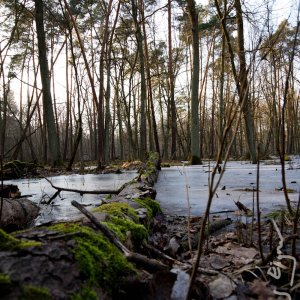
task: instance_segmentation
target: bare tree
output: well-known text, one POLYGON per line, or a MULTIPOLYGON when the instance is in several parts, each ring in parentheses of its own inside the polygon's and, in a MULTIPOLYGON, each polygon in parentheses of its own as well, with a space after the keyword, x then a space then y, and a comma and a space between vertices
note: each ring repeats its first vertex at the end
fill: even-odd
POLYGON ((55 122, 51 92, 50 81, 50 77, 48 64, 47 53, 46 40, 44 26, 44 5, 43 0, 35 0, 35 17, 38 45, 39 59, 41 79, 43 88, 43 104, 44 114, 47 125, 48 138, 52 160, 52 166, 60 166, 62 163, 60 148, 55 122))
POLYGON ((192 76, 191 85, 191 164, 201 164, 200 148, 199 129, 199 102, 198 98, 199 90, 199 33, 198 12, 196 8, 196 4, 194 0, 187 0, 187 6, 191 22, 192 38, 193 60, 192 76))

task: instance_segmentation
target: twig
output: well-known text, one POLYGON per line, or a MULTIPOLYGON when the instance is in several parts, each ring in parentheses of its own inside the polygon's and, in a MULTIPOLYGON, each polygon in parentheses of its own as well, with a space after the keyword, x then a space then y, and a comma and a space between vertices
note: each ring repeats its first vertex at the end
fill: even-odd
MULTIPOLYGON (((299 216, 300 204, 300 194, 299 192, 298 199, 297 208, 294 216, 293 223, 293 234, 295 234, 297 233, 299 216)), ((292 244, 292 254, 295 258, 296 256, 296 241, 297 240, 293 239, 292 244)))
POLYGON ((50 204, 55 197, 62 191, 64 191, 78 193, 81 195, 86 194, 119 194, 123 189, 126 185, 128 183, 123 184, 119 189, 113 190, 108 190, 110 189, 104 190, 92 190, 90 191, 86 190, 82 190, 67 188, 55 186, 49 179, 44 177, 44 178, 51 186, 52 187, 58 191, 52 196, 46 204, 50 204))
POLYGON ((154 254, 163 259, 167 260, 167 261, 172 263, 172 264, 176 262, 176 264, 181 264, 181 262, 176 260, 176 259, 173 258, 164 253, 153 246, 148 244, 146 244, 143 246, 154 254))
POLYGON ((208 213, 213 215, 215 214, 228 213, 232 213, 236 211, 234 210, 220 210, 222 211, 216 211, 208 213))
MULTIPOLYGON (((3 191, 3 156, 4 155, 0 154, 1 175, 1 188, 3 191)), ((3 204, 3 195, 1 192, 1 196, 0 211, 0 223, 2 218, 3 204)))
POLYGON ((264 258, 262 245, 261 226, 261 219, 260 215, 261 215, 260 211, 259 192, 259 182, 260 168, 259 170, 260 164, 260 150, 258 146, 257 151, 257 174, 256 187, 257 191, 256 195, 257 209, 256 207, 257 212, 257 216, 258 234, 258 243, 260 255, 263 263, 264 263, 265 258, 264 258))
POLYGON ((53 200, 60 194, 61 190, 57 190, 53 195, 46 203, 46 204, 50 204, 52 201, 53 200))
POLYGON ((16 199, 21 199, 31 197, 34 195, 32 194, 29 194, 25 195, 21 195, 13 198, 16 199))
POLYGON ((63 239, 72 237, 77 236, 83 236, 83 233, 81 232, 70 232, 70 233, 55 235, 57 236, 51 236, 47 238, 50 240, 63 239))
POLYGON ((189 194, 189 186, 188 179, 185 168, 185 166, 183 163, 183 172, 185 180, 186 192, 186 197, 188 208, 187 226, 188 240, 188 244, 190 253, 192 256, 192 249, 191 236, 190 232, 191 226, 190 222, 191 214, 191 210, 189 194))
POLYGON ((70 203, 74 206, 84 214, 96 227, 98 229, 108 238, 110 242, 116 246, 125 256, 127 260, 141 265, 148 269, 150 271, 157 271, 168 270, 169 268, 168 266, 154 259, 150 259, 145 256, 138 253, 132 252, 124 245, 123 245, 110 229, 105 225, 99 222, 92 213, 86 210, 84 206, 83 206, 78 202, 74 200, 70 203))

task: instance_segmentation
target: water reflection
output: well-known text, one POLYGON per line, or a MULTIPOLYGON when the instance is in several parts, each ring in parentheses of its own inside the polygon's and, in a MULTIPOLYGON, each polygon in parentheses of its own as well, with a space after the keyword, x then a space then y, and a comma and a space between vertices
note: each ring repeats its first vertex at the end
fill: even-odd
MULTIPOLYGON (((100 194, 102 195, 85 194, 81 195, 77 193, 62 191, 59 196, 55 198, 50 205, 42 204, 53 196, 56 191, 45 179, 34 179, 21 179, 5 181, 5 184, 14 184, 18 186, 22 196, 27 195, 29 199, 38 204, 41 208, 40 215, 35 221, 35 225, 39 225, 50 221, 59 220, 68 220, 80 216, 81 214, 76 208, 71 205, 71 201, 75 200, 84 205, 90 207, 94 207, 101 204, 101 200, 107 195, 100 194)), ((127 171, 120 174, 92 174, 80 175, 76 174, 51 177, 48 178, 54 186, 86 191, 109 189, 117 189, 125 183, 137 176, 136 171, 127 171)))

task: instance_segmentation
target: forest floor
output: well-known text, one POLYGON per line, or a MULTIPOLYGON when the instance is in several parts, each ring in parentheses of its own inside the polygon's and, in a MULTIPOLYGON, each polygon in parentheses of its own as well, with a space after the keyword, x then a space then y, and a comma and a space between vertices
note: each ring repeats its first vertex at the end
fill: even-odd
MULTIPOLYGON (((211 214, 209 226, 206 231, 206 238, 204 252, 201 257, 192 297, 194 299, 226 299, 230 300, 249 299, 300 299, 300 274, 298 266, 300 245, 296 245, 296 261, 291 255, 291 241, 298 241, 300 232, 292 233, 293 220, 283 207, 269 215, 272 219, 263 219, 260 230, 259 231, 256 216, 252 214, 252 206, 248 207, 252 201, 243 203, 247 205, 237 206, 231 214, 217 213, 211 214), (260 257, 262 251, 264 260, 260 257)), ((173 265, 171 271, 178 274, 175 283, 173 278, 163 275, 162 277, 157 274, 153 282, 153 295, 148 299, 171 299, 175 300, 184 299, 187 291, 191 271, 195 260, 203 211, 196 216, 187 216, 186 211, 180 215, 177 208, 176 214, 171 212, 175 204, 163 202, 163 213, 154 217, 151 232, 148 242, 153 248, 158 250, 158 255, 151 253, 152 257, 173 265), (170 211, 164 211, 169 204, 170 211)), ((116 164, 108 168, 105 172, 119 173, 123 170, 137 170, 140 166, 139 162, 116 164)), ((186 187, 192 189, 192 181, 189 176, 188 186, 183 179, 183 196, 178 195, 173 189, 173 196, 182 197, 181 201, 186 205, 186 187)), ((58 171, 43 169, 38 175, 44 177, 71 174, 58 171)), ((248 169, 247 173, 250 187, 254 175, 248 169)), ((163 180, 167 179, 162 170, 160 175, 163 180)), ((161 197, 159 193, 157 197, 161 203, 161 197)), ((227 182, 227 194, 230 186, 227 182)), ((250 190, 243 190, 249 195, 250 190)), ((179 169, 178 165, 173 167, 179 169)), ((207 171, 203 169, 203 174, 207 171)), ((208 187, 200 187, 204 189, 208 187)))
MULTIPOLYGON (((286 202, 282 189, 281 165, 277 158, 261 162, 259 173, 259 194, 261 219, 260 230, 257 222, 256 201, 257 195, 256 191, 257 167, 244 161, 229 161, 213 201, 206 238, 204 253, 200 261, 199 275, 196 280, 199 289, 194 291, 195 298, 208 299, 299 299, 300 275, 297 262, 291 255, 291 240, 295 241, 295 258, 299 261, 300 248, 299 237, 299 229, 292 233, 293 220, 286 209, 286 202)), ((208 195, 208 184, 212 168, 211 162, 206 162, 200 166, 186 166, 184 162, 179 165, 163 168, 159 175, 159 179, 155 187, 158 193, 156 198, 160 203, 165 215, 154 227, 154 233, 150 240, 153 245, 184 264, 189 266, 193 265, 198 245, 201 219, 205 211, 208 195), (155 228, 160 228, 156 233, 155 228)), ((286 163, 285 172, 289 198, 295 211, 299 201, 300 156, 296 156, 286 163)))
MULTIPOLYGON (((264 259, 263 263, 260 253, 257 223, 234 221, 216 216, 211 219, 210 234, 206 235, 206 239, 203 254, 200 261, 193 295, 193 299, 228 299, 232 300, 247 299, 299 299, 300 273, 296 261, 290 256, 291 248, 287 242, 291 236, 291 226, 283 222, 278 225, 281 234, 279 236, 272 222, 262 222, 261 237, 261 242, 264 259), (280 296, 278 291, 283 292, 286 297, 280 296), (280 251, 285 254, 284 258, 280 256, 280 251)), ((201 217, 170 216, 164 215, 155 219, 153 233, 148 240, 153 246, 176 260, 175 267, 190 273, 197 253, 201 217)), ((185 282, 180 285, 180 295, 184 295, 185 282)), ((177 297, 173 299, 184 299, 184 297, 177 297)), ((299 244, 296 250, 300 251, 299 244)), ((296 260, 299 261, 299 255, 296 260)))

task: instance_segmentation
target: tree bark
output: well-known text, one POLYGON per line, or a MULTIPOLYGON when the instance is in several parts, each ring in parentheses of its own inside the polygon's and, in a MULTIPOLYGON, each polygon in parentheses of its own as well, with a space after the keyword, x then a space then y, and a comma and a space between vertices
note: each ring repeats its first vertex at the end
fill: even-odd
POLYGON ((175 100, 174 91, 174 73, 173 69, 172 40, 172 19, 171 0, 168 0, 168 38, 169 58, 169 62, 168 66, 169 70, 169 85, 170 89, 169 93, 170 113, 170 120, 169 120, 171 127, 171 158, 174 159, 176 158, 176 148, 177 140, 176 142, 177 133, 176 112, 175 100))
POLYGON ((43 107, 45 119, 47 126, 47 131, 52 161, 52 166, 59 166, 62 164, 60 148, 55 123, 50 85, 50 77, 48 65, 47 54, 46 40, 44 26, 44 13, 43 8, 44 5, 43 0, 35 0, 35 6, 36 10, 35 15, 36 28, 37 34, 39 59, 41 78, 43 90, 43 107))
POLYGON ((146 118, 146 109, 147 97, 146 86, 145 69, 144 62, 145 56, 144 58, 143 41, 143 36, 141 30, 140 23, 138 19, 138 6, 135 0, 131 0, 132 6, 132 13, 133 19, 135 26, 136 32, 136 36, 138 51, 139 59, 141 84, 140 93, 140 130, 139 134, 140 134, 139 156, 142 161, 146 160, 147 145, 147 141, 146 118))
POLYGON ((196 5, 194 0, 188 0, 187 2, 189 15, 192 27, 192 37, 193 59, 192 69, 191 90, 191 164, 201 164, 200 150, 199 123, 199 103, 198 99, 199 89, 199 41, 198 18, 198 13, 196 9, 196 5))
MULTIPOLYGON (((155 151, 160 154, 160 147, 159 143, 157 126, 156 121, 154 106, 153 100, 153 96, 150 67, 149 64, 149 59, 148 46, 146 34, 145 22, 143 22, 143 31, 144 39, 145 53, 146 69, 148 86, 149 96, 149 111, 151 108, 151 117, 153 129, 153 134, 155 145, 155 151)), ((142 11, 142 17, 144 20, 144 11, 142 11)), ((150 139, 152 140, 151 136, 150 139)))
POLYGON ((253 109, 250 104, 249 91, 249 87, 247 75, 248 72, 247 69, 244 44, 244 31, 242 11, 240 0, 235 0, 234 4, 236 11, 236 15, 238 34, 238 55, 240 64, 239 77, 240 88, 239 97, 239 101, 242 108, 245 123, 246 135, 250 157, 253 164, 257 163, 256 149, 255 134, 254 136, 255 129, 254 124, 253 109))

